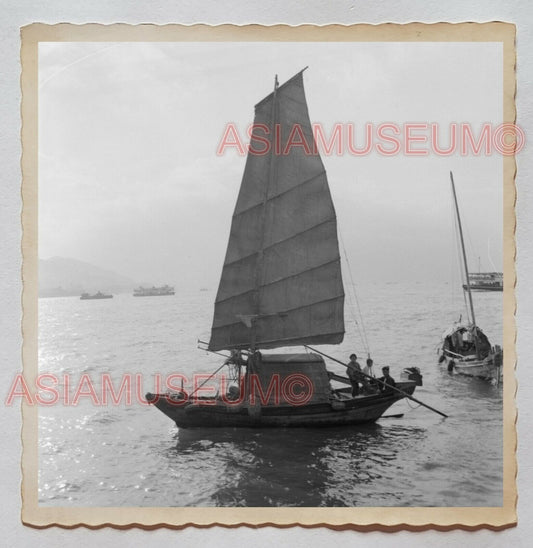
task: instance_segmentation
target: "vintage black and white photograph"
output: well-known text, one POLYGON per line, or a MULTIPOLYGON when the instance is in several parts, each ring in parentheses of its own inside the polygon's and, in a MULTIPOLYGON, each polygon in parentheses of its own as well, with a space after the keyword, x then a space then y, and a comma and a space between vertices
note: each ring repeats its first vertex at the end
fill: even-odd
POLYGON ((512 366, 514 326, 503 303, 513 292, 512 252, 506 227, 504 166, 523 144, 520 130, 507 123, 504 107, 504 46, 499 40, 360 40, 355 30, 353 39, 257 39, 241 32, 237 40, 45 40, 38 42, 38 231, 38 372, 35 386, 12 388, 32 399, 37 416, 38 508, 120 507, 210 508, 376 508, 500 508, 504 506, 504 396, 512 366))

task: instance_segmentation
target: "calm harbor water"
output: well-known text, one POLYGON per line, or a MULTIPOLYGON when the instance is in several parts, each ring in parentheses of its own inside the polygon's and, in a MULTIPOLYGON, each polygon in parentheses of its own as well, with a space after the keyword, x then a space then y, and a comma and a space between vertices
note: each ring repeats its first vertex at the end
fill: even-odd
MULTIPOLYGON (((197 349, 197 338, 208 340, 214 291, 201 291, 166 297, 135 298, 120 294, 109 300, 81 301, 77 298, 39 299, 39 372, 58 376, 60 393, 67 392, 71 402, 39 407, 39 503, 48 506, 498 506, 502 505, 502 389, 485 381, 451 374, 437 365, 436 349, 442 334, 463 309, 447 284, 393 283, 364 285, 357 289, 375 366, 390 365, 392 377, 399 378, 402 367, 414 365, 421 369, 425 386, 416 388, 415 397, 450 415, 447 420, 407 400, 395 404, 386 414, 405 414, 400 418, 384 418, 372 426, 322 429, 240 429, 180 430, 156 408, 144 404, 134 391, 131 404, 124 401, 102 405, 102 375, 108 374, 117 391, 122 379, 130 375, 141 396, 154 388, 154 375, 209 373, 220 365, 222 358, 197 349), (97 404, 86 394, 74 407, 72 399, 84 373, 96 391, 97 404)), ((494 345, 502 342, 502 293, 478 293, 474 295, 477 321, 494 345)), ((353 321, 347 321, 345 342, 338 347, 321 347, 324 351, 342 360, 354 351, 365 358, 353 321)), ((343 367, 328 362, 328 369, 344 374, 343 367)))

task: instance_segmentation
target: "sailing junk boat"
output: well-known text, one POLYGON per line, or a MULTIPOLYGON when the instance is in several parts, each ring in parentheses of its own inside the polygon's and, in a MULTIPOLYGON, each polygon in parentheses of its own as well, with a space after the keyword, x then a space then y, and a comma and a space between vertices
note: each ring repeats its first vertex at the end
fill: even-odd
POLYGON ((398 382, 397 387, 404 391, 386 390, 352 398, 343 394, 349 389, 332 390, 330 378, 349 384, 349 380, 327 371, 323 357, 315 353, 267 354, 262 350, 298 345, 342 343, 344 335, 344 297, 335 213, 323 164, 315 146, 305 97, 302 71, 279 87, 276 80, 274 91, 256 105, 251 143, 267 142, 264 136, 268 127, 269 148, 258 153, 250 148, 234 213, 226 255, 215 305, 209 351, 231 350, 233 356, 226 361, 232 370, 233 385, 216 397, 193 397, 184 391, 168 394, 147 394, 146 398, 181 427, 218 426, 300 426, 353 424, 375 421, 395 402, 413 393, 417 381, 398 382), (291 146, 296 131, 309 146, 291 146))
POLYGON ((453 176, 450 171, 452 191, 454 200, 457 224, 459 231, 465 279, 464 289, 468 296, 467 314, 468 318, 466 323, 459 320, 449 331, 444 334, 442 345, 439 350, 439 363, 444 363, 449 371, 477 377, 499 380, 501 375, 503 359, 502 349, 497 345, 492 347, 490 341, 476 323, 472 295, 471 278, 469 274, 459 211, 453 176))

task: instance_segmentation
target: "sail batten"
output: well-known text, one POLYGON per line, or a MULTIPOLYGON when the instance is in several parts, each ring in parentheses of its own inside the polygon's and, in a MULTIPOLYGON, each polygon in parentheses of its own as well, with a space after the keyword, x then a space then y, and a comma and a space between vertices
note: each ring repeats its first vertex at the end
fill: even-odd
MULTIPOLYGON (((336 301, 344 298, 344 294, 340 294, 340 295, 328 298, 320 301, 316 301, 312 303, 305 305, 301 305, 293 308, 289 308, 269 313, 267 312, 261 315, 259 318, 273 317, 277 316, 282 317, 295 312, 306 309, 315 305, 336 301)), ((215 329, 239 324, 243 322, 243 319, 238 319, 231 323, 218 325, 214 326, 215 329)), ((340 333, 340 331, 335 331, 335 333, 340 333)))
MULTIPOLYGON (((330 220, 323 221, 324 222, 307 229, 301 231, 293 235, 281 240, 279 240, 269 245, 264 247, 264 250, 268 250, 268 249, 277 245, 282 244, 303 235, 312 230, 323 225, 333 222, 330 220)), ((243 257, 230 262, 226 263, 226 266, 234 265, 241 262, 245 261, 255 256, 257 252, 255 252, 243 257)))
MULTIPOLYGON (((262 287, 267 287, 287 280, 301 276, 304 272, 297 272, 297 273, 276 279, 262 284, 262 287)), ((305 273, 310 273, 313 271, 332 264, 336 264, 338 261, 338 259, 334 259, 334 260, 326 262, 306 270, 305 269, 305 273)), ((233 298, 246 294, 254 290, 248 290, 227 297, 216 301, 217 304, 221 304, 233 298)))
POLYGON ((300 344, 335 344, 341 342, 344 334, 344 294, 340 264, 335 213, 323 164, 316 150, 303 87, 302 73, 299 73, 256 105, 254 123, 270 129, 270 151, 268 155, 249 152, 233 217, 227 251, 216 301, 209 349, 213 350, 235 348, 272 348, 300 344), (297 146, 285 153, 291 130, 295 125, 299 125, 312 150, 297 146), (280 135, 281 143, 273 142, 280 135))
MULTIPOLYGON (((297 185, 269 198, 270 200, 274 200, 283 196, 295 190, 304 185, 312 182, 316 179, 322 175, 327 175, 325 170, 315 175, 309 179, 302 182, 297 185)), ((234 216, 239 216, 262 207, 263 203, 262 202, 251 206, 247 209, 235 213, 234 216)))

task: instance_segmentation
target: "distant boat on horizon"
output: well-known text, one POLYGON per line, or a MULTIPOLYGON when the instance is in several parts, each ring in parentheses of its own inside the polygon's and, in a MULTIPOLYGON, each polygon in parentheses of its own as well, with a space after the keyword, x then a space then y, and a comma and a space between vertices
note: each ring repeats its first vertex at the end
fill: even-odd
POLYGON ((157 287, 153 286, 149 288, 140 287, 134 290, 133 297, 155 296, 163 296, 174 295, 175 293, 174 287, 167 285, 163 285, 165 286, 157 287))
POLYGON ((84 293, 80 296, 80 300, 89 300, 104 299, 108 299, 113 298, 113 295, 109 294, 105 294, 99 291, 95 294, 91 295, 88 293, 84 293))
MULTIPOLYGON (((469 280, 470 290, 477 291, 503 291, 503 273, 497 272, 480 272, 476 273, 469 273, 469 280)), ((467 290, 468 288, 467 284, 464 284, 462 289, 467 290)))

